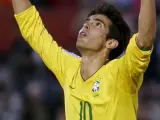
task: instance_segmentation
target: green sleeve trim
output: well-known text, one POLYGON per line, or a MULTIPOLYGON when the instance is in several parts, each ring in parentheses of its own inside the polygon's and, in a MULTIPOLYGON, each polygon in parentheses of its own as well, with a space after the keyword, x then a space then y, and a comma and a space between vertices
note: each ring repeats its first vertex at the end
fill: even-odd
POLYGON ((150 51, 152 49, 142 48, 139 50, 146 51, 150 51))

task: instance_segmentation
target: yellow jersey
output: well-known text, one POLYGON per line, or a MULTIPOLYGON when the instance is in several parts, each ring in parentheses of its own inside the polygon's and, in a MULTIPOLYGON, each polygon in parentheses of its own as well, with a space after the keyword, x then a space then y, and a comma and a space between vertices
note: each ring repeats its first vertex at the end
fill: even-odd
POLYGON ((38 12, 34 6, 33 6, 23 12, 16 15, 15 16, 21 32, 26 41, 30 44, 33 49, 40 55, 46 65, 56 76, 60 84, 64 91, 65 105, 66 120, 136 120, 137 115, 138 103, 138 91, 142 83, 143 79, 143 75, 148 66, 150 60, 150 56, 153 50, 143 51, 138 48, 136 44, 136 34, 131 38, 128 46, 124 55, 119 58, 115 59, 104 65, 92 76, 88 80, 84 81, 80 75, 80 71, 81 57, 78 56, 63 49, 62 47, 58 46, 56 42, 47 31, 42 21, 38 12))

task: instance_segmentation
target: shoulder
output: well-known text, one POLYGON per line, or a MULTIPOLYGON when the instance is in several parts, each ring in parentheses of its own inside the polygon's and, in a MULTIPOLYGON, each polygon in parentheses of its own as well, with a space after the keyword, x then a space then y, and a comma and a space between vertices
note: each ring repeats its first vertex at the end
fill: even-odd
POLYGON ((78 55, 72 52, 65 49, 62 49, 62 51, 66 54, 67 54, 72 57, 75 58, 80 59, 82 58, 78 55))
POLYGON ((113 60, 112 60, 105 65, 105 70, 108 70, 110 72, 114 72, 118 70, 120 61, 122 59, 118 58, 113 60))
POLYGON ((125 62, 124 55, 121 55, 121 56, 111 61, 107 64, 105 66, 105 70, 108 70, 109 72, 109 73, 117 75, 122 73, 122 71, 126 71, 126 66, 125 62))
POLYGON ((73 66, 79 64, 81 60, 81 57, 78 55, 74 53, 64 49, 62 49, 63 58, 65 62, 66 63, 70 66, 73 66))

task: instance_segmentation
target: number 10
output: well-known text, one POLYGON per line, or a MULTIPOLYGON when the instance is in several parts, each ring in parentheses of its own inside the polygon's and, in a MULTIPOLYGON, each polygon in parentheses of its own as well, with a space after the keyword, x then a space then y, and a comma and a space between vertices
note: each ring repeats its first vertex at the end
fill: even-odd
POLYGON ((92 111, 92 107, 90 103, 89 102, 81 101, 80 104, 80 120, 86 120, 86 104, 88 106, 89 110, 89 120, 93 120, 92 111))

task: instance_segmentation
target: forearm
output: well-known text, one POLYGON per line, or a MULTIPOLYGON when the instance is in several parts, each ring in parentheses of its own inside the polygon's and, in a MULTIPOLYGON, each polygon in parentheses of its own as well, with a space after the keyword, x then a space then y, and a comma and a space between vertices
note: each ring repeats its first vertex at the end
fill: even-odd
POLYGON ((155 0, 141 0, 141 5, 139 18, 138 29, 137 43, 140 48, 145 49, 149 49, 151 48, 155 38, 156 30, 156 11, 155 0))
POLYGON ((30 7, 31 7, 31 4, 29 0, 12 0, 12 3, 15 14, 17 14, 24 11, 30 7))

